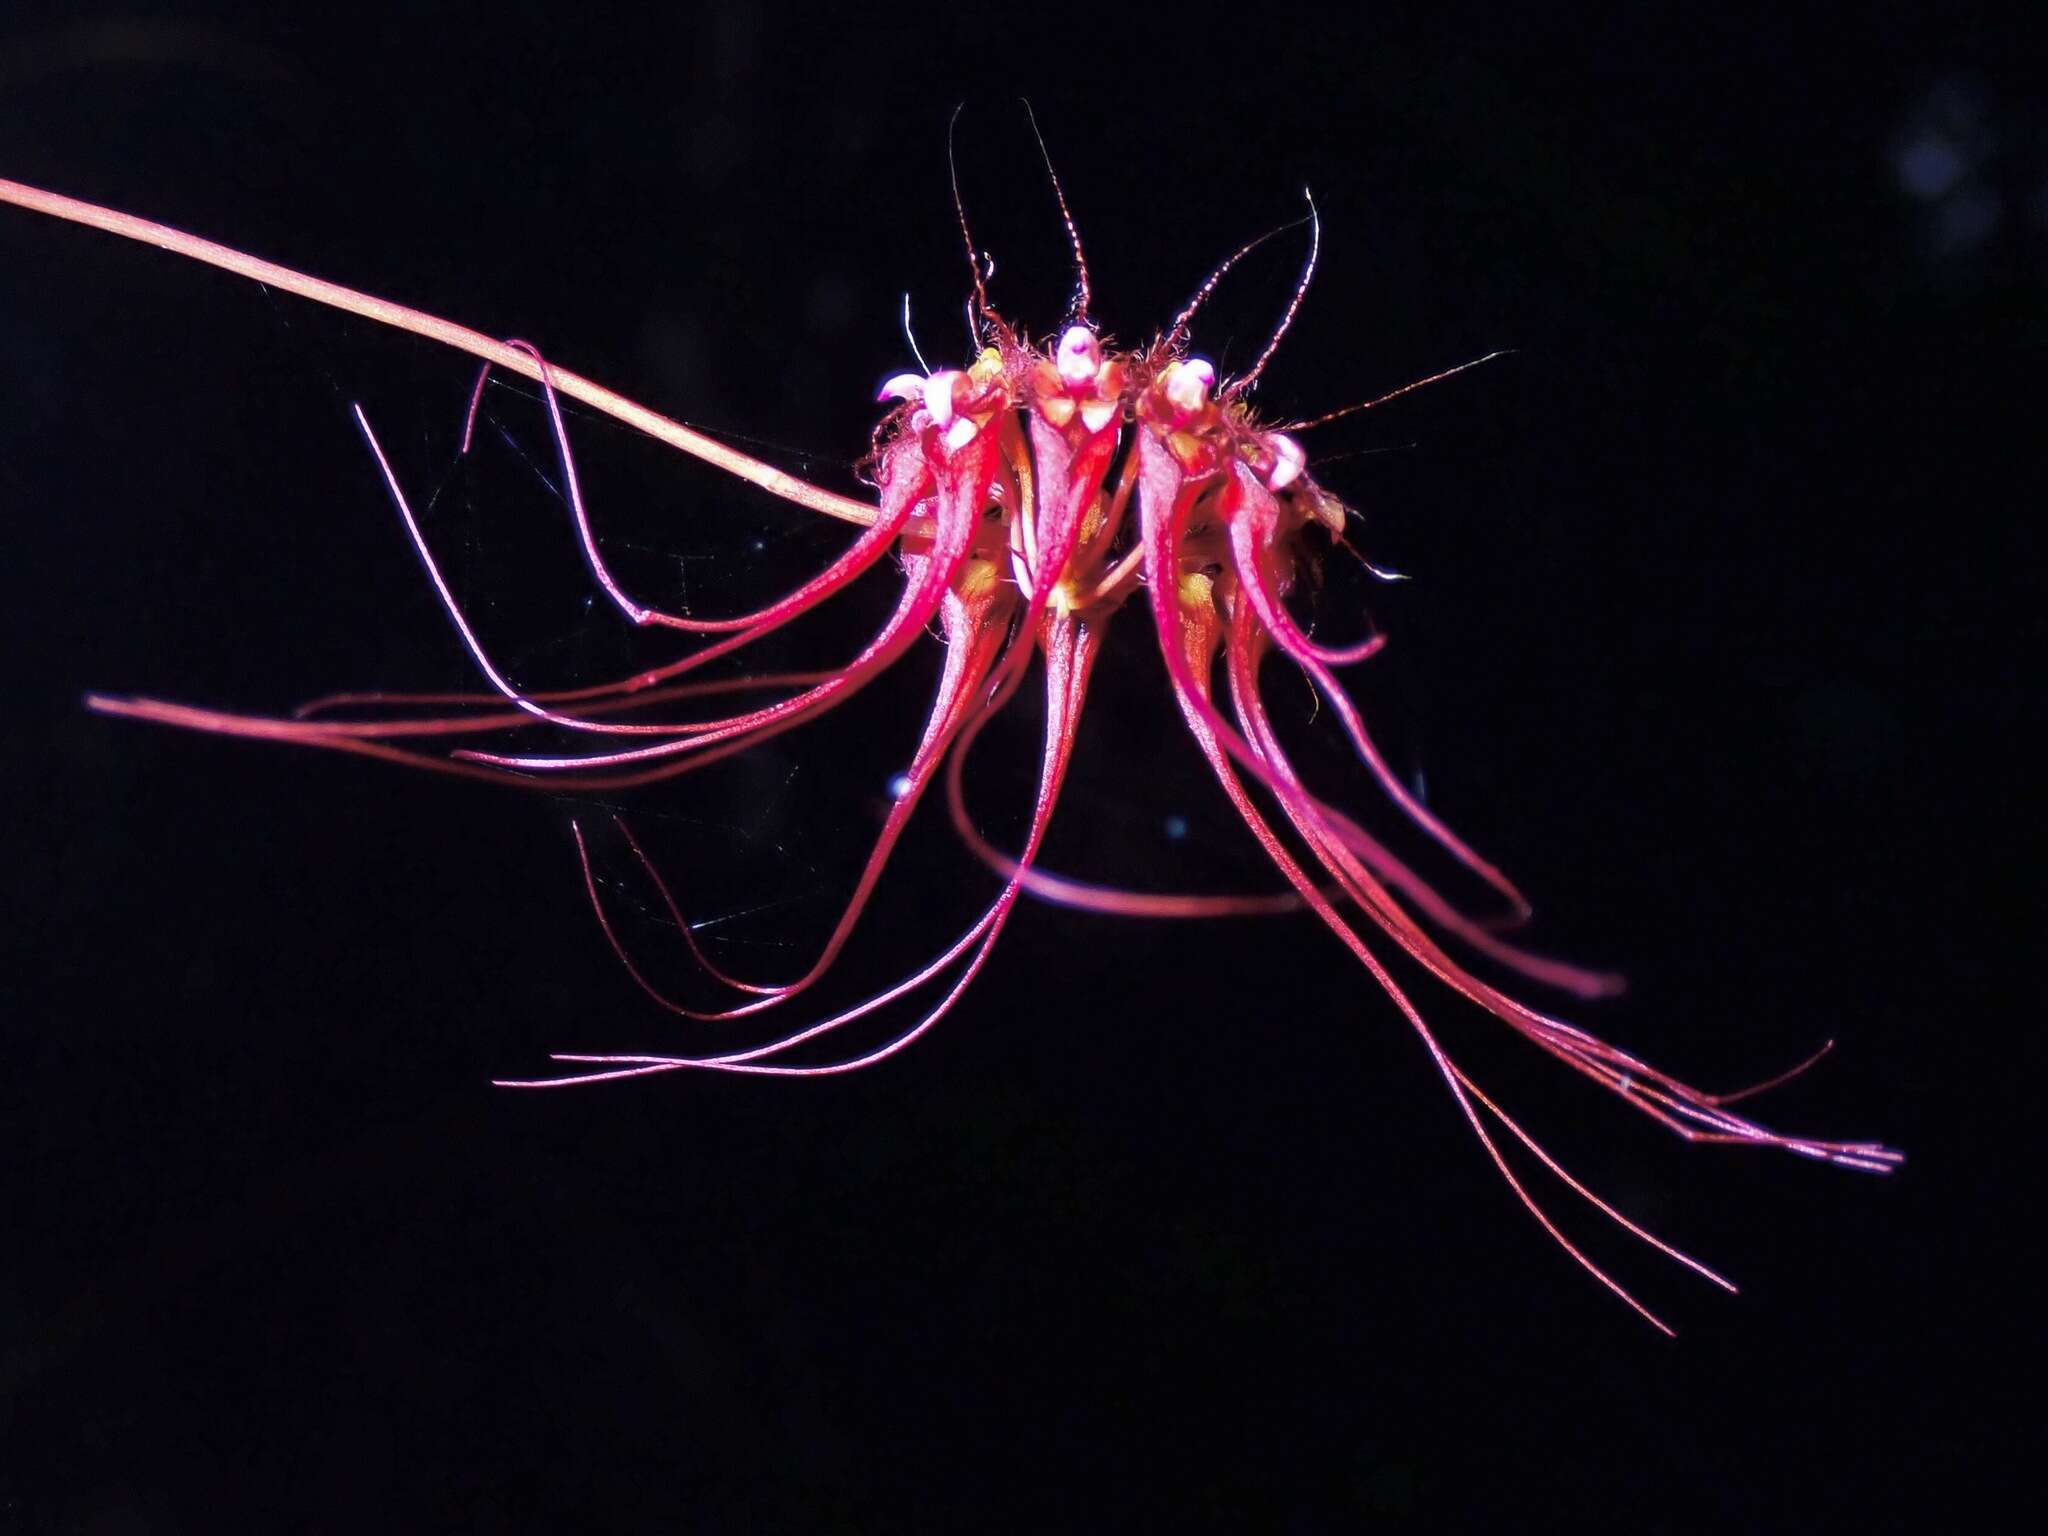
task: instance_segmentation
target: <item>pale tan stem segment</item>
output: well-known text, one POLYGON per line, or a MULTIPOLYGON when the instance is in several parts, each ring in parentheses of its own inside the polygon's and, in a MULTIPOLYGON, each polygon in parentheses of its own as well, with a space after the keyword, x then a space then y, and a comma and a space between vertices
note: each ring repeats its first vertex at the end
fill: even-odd
MULTIPOLYGON (((150 245, 393 328, 408 331, 488 361, 492 365, 540 382, 540 366, 526 353, 476 331, 414 309, 287 268, 185 232, 129 214, 0 178, 0 201, 150 245)), ((586 378, 550 363, 547 369, 555 390, 658 440, 799 506, 852 524, 871 525, 877 509, 861 501, 823 489, 718 442, 586 378)))

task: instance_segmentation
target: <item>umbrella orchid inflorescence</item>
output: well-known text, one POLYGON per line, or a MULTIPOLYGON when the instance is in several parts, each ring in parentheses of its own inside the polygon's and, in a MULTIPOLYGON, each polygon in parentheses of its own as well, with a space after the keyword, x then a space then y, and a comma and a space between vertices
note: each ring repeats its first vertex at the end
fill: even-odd
POLYGON ((399 478, 359 406, 354 415, 417 553, 489 692, 331 694, 280 718, 94 694, 97 711, 219 733, 367 755, 478 779, 615 789, 675 779, 836 711, 935 629, 944 662, 918 742, 837 922, 799 975, 773 982, 731 974, 702 951, 653 862, 619 829, 704 972, 734 995, 723 1008, 685 1007, 649 982, 606 910, 580 827, 576 846, 602 931, 635 981, 668 1011, 702 1021, 771 1016, 822 980, 854 934, 910 818, 935 785, 960 836, 1001 881, 993 901, 923 967, 869 999, 731 1050, 702 1053, 560 1053, 566 1071, 511 1086, 556 1087, 692 1070, 817 1077, 874 1065, 903 1049, 947 1015, 982 968, 1023 894, 1127 917, 1220 917, 1308 910, 1350 951, 1411 1026, 1472 1131, 1518 1199, 1576 1261, 1661 1330, 1666 1327, 1559 1229, 1507 1159, 1500 1133, 1597 1210, 1669 1257, 1732 1291, 1728 1281, 1650 1233, 1578 1181, 1448 1056, 1379 951, 1387 946, 1549 1055, 1689 1141, 1770 1146, 1847 1167, 1883 1173, 1900 1158, 1877 1143, 1820 1140, 1770 1131, 1733 1106, 1811 1065, 1737 1093, 1708 1094, 1500 989, 1455 955, 1461 948, 1530 981, 1585 999, 1617 992, 1619 979, 1527 951, 1503 936, 1530 912, 1515 884, 1435 817, 1388 766, 1337 673, 1380 649, 1377 633, 1341 645, 1319 640, 1289 607, 1325 547, 1344 541, 1349 509, 1316 480, 1296 431, 1262 422, 1250 395, 1306 291, 1314 253, 1270 343, 1244 374, 1227 380, 1188 347, 1191 322, 1220 279, 1258 240, 1220 264, 1169 328, 1146 345, 1119 351, 1091 321, 1085 261, 1070 322, 1043 343, 1013 328, 990 306, 978 261, 969 313, 980 351, 965 367, 889 378, 868 462, 873 504, 810 485, 551 364, 527 342, 503 341, 116 211, 0 180, 0 200, 123 234, 481 356, 470 420, 492 367, 539 383, 580 550, 598 587, 631 624, 692 637, 682 654, 610 681, 548 692, 522 688, 491 658, 442 572, 399 478), (1108 625, 1133 602, 1151 618, 1174 706, 1226 798, 1288 887, 1278 896, 1158 894, 1091 885, 1039 868, 1038 855, 1063 785, 1089 683, 1108 625), (795 504, 863 526, 843 552, 780 599, 750 613, 711 619, 647 605, 607 565, 568 439, 563 397, 612 415, 795 504), (1359 821, 1304 784, 1270 717, 1260 683, 1271 658, 1306 674, 1367 774, 1410 822, 1495 894, 1501 910, 1483 919, 1463 913, 1359 821), (990 844, 966 807, 962 768, 977 737, 1022 687, 1037 659, 1046 719, 1028 827, 1014 852, 990 844), (807 673, 709 672, 885 564, 893 553, 903 587, 885 622, 841 665, 807 673), (932 991, 938 996, 876 1044, 837 1048, 847 1026, 932 991), (553 731, 552 751, 515 750, 505 732, 553 731), (744 709, 708 702, 733 695, 766 698, 744 709))

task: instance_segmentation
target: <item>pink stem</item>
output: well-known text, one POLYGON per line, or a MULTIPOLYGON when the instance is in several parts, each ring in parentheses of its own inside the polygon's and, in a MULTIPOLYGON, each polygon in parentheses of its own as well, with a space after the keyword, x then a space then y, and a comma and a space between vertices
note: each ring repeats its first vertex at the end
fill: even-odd
MULTIPOLYGON (((0 177, 0 201, 95 229, 216 267, 242 277, 378 323, 421 336, 537 381, 541 372, 532 359, 515 348, 458 324, 270 262, 166 225, 0 177)), ((563 393, 650 436, 790 502, 847 522, 866 525, 875 521, 874 509, 859 501, 817 487, 729 447, 583 377, 558 368, 552 370, 555 386, 563 393)))

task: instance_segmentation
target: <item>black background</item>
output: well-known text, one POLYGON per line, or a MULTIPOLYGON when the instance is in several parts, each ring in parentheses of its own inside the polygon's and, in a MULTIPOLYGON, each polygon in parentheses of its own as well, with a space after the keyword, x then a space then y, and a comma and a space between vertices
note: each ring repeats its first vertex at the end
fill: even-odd
MULTIPOLYGON (((1159 9, 1113 29, 1087 8, 906 8, 874 20, 732 6, 639 19, 514 4, 466 13, 245 18, 127 9, 0 28, 0 172, 167 221, 504 335, 841 490, 866 442, 874 381, 906 366, 901 294, 935 365, 964 345, 944 133, 958 102, 960 179, 1005 312, 1048 329, 1065 306, 1067 255, 1017 98, 1032 98, 1089 246, 1101 319, 1133 341, 1170 316, 1214 260, 1316 195, 1326 229, 1322 273, 1261 394, 1279 415, 1338 406, 1501 346, 1516 355, 1311 437, 1320 477, 1361 509, 1366 550, 1417 579, 1393 589, 1336 578, 1319 611, 1341 633, 1364 601, 1393 642, 1356 685, 1395 762, 1536 897, 1541 946, 1628 973, 1630 994, 1573 1016, 1708 1086, 1764 1077, 1831 1036, 1838 1054, 1759 1111, 1786 1128, 1887 1139, 1916 1159, 1887 1182, 1763 1154, 1683 1147, 1418 980, 1445 1043, 1597 1189, 1745 1286, 1732 1300, 1643 1252, 1539 1179, 1535 1187, 1681 1334, 1655 1335, 1552 1248, 1501 1188, 1392 1008, 1309 919, 1160 927, 1027 906, 954 1016, 887 1068, 817 1084, 690 1076, 549 1096, 491 1089, 561 1049, 684 1047, 611 961, 577 886, 567 824, 625 811, 683 884, 731 963, 778 972, 828 923, 916 729, 936 646, 833 719, 739 764, 640 795, 535 797, 88 716, 91 687, 268 711, 338 686, 467 686, 465 669, 345 414, 365 403, 489 638, 531 686, 599 678, 647 654, 587 599, 530 394, 494 388, 478 461, 455 472, 466 360, 108 237, 0 209, 0 471, 8 654, 5 1181, 0 1267, 0 1521, 31 1530, 365 1529, 1448 1528, 1580 1518, 1640 1529, 1831 1524, 1979 1495, 2038 1430, 1994 1284, 2014 1250, 1977 1137, 1999 1114, 2014 1025, 1958 1002, 1986 964, 1967 925, 1925 917, 1923 803, 1907 791, 1907 669, 1926 622, 1994 623, 1957 575, 2027 561, 2023 519, 1964 556, 1956 512, 2004 493, 1958 427, 2024 430, 1996 365, 2039 343, 2048 246, 2040 105, 2015 96, 1998 32, 1862 19, 1857 31, 1646 12, 1534 25, 1487 12, 1325 22, 1159 9)), ((1183 738, 1140 610, 1113 630, 1048 861, 1094 880, 1222 890, 1274 884, 1183 738)), ((572 427, 604 534, 649 592, 722 609, 763 600, 843 545, 846 534, 583 415, 572 427)), ((859 996, 957 932, 991 888, 937 818, 909 842, 832 996, 859 996)), ((1292 236, 1244 266, 1197 335, 1228 370, 1263 343, 1300 259, 1292 236)), ((1037 716, 1027 705, 976 756, 975 804, 1012 838, 1029 785, 1037 716)), ((847 655, 891 598, 880 576, 773 653, 788 664, 847 655)), ((1278 666, 1267 686, 1318 783, 1374 801, 1278 666)), ((1975 685, 2019 709, 2012 659, 1989 645, 1975 685)))

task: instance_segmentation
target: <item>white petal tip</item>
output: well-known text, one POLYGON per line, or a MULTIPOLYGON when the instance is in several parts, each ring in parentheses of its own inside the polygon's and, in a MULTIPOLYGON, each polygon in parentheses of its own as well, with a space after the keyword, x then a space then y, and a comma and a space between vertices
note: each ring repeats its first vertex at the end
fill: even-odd
POLYGON ((1275 491, 1283 490, 1300 478, 1305 466, 1305 454, 1298 444, 1285 434, 1275 433, 1268 438, 1267 444, 1275 456, 1275 462, 1266 475, 1267 485, 1275 491))
POLYGON ((1166 370, 1165 389, 1168 400, 1180 411, 1191 413, 1204 409, 1215 380, 1214 368, 1207 360, 1197 357, 1176 362, 1166 370))
POLYGON ((944 427, 953 421, 956 413, 955 390, 965 377, 957 370, 945 370, 922 381, 920 386, 925 407, 935 424, 944 427))
POLYGON ((1083 326, 1076 325, 1069 328, 1062 336, 1056 352, 1056 366, 1061 378, 1070 386, 1079 387, 1094 381, 1101 366, 1100 344, 1092 332, 1083 326))

